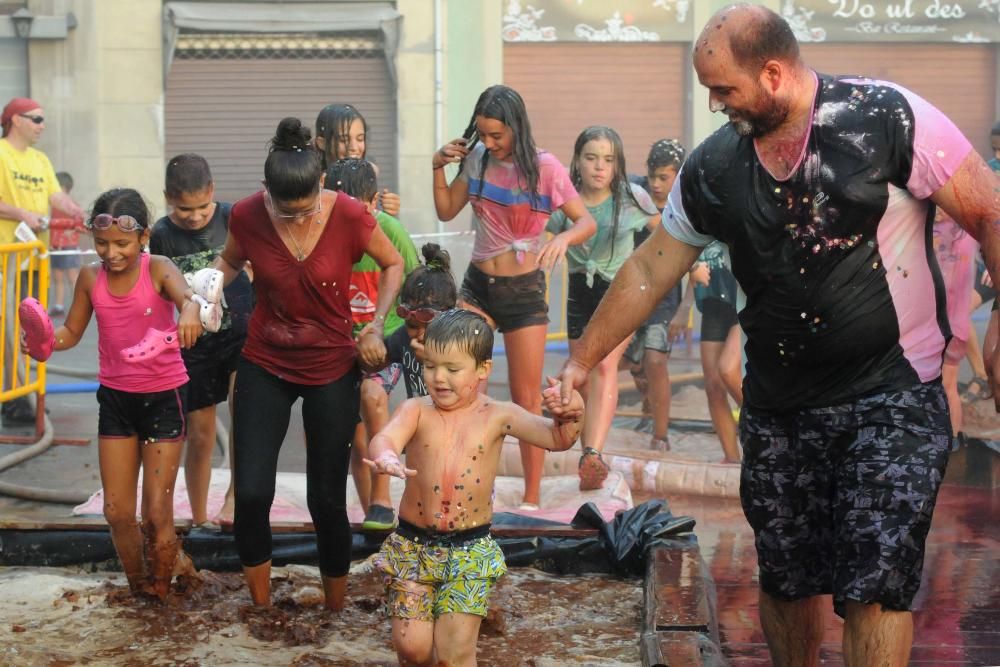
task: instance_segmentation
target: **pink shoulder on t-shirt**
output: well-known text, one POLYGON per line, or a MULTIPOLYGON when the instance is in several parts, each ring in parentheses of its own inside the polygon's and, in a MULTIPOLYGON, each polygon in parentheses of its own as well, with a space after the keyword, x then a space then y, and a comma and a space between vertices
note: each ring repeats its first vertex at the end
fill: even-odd
POLYGON ((895 89, 903 95, 913 111, 913 155, 911 172, 906 189, 917 199, 927 199, 944 185, 957 171, 972 149, 970 142, 945 114, 917 94, 895 83, 876 80, 846 80, 850 82, 870 83, 895 89))

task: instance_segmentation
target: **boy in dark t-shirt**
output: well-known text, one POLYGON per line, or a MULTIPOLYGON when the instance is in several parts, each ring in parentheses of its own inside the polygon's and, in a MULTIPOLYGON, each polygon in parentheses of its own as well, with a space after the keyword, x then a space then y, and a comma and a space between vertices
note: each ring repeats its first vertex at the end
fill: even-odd
MULTIPOLYGON (((216 437, 216 404, 230 397, 237 363, 246 335, 248 322, 253 306, 253 293, 249 277, 244 271, 224 291, 225 312, 219 332, 204 334, 198 345, 182 351, 190 380, 187 389, 187 450, 185 456, 185 476, 194 524, 199 525, 207 522, 207 495, 211 477, 211 459, 216 437)), ((186 275, 211 266, 225 244, 231 205, 214 201, 214 186, 208 164, 200 155, 184 154, 171 159, 167 165, 164 195, 172 211, 154 224, 150 239, 150 252, 170 257, 186 275)), ((219 517, 232 517, 232 483, 219 517)))

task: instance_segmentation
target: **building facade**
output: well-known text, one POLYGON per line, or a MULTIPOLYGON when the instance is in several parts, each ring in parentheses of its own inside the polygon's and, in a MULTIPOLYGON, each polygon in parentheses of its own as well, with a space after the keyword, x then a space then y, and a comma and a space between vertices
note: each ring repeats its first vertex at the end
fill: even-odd
MULTIPOLYGON (((718 0, 475 0, 232 1, 168 0, 30 0, 0 3, 0 96, 32 95, 44 106, 48 126, 41 145, 58 169, 72 172, 77 182, 76 197, 86 205, 103 189, 121 184, 138 188, 161 211, 164 160, 179 152, 200 152, 211 161, 221 199, 235 200, 259 188, 267 140, 281 117, 294 114, 312 126, 318 111, 328 103, 353 103, 369 122, 369 157, 380 166, 380 183, 401 193, 404 223, 415 233, 442 229, 434 214, 429 163, 432 151, 467 127, 475 100, 485 87, 502 81, 521 91, 527 102, 537 142, 568 162, 576 134, 586 125, 609 124, 622 134, 631 171, 640 171, 649 144, 662 137, 677 137, 690 147, 726 120, 708 111, 707 93, 698 84, 690 63, 691 44, 712 13, 728 3, 718 0), (23 33, 24 9, 32 18, 27 32, 23 33)), ((768 0, 762 3, 786 16, 799 38, 808 64, 830 74, 860 74, 893 80, 916 91, 950 115, 980 151, 987 154, 989 128, 1000 115, 1000 0, 896 0, 888 2, 853 0, 768 0)))

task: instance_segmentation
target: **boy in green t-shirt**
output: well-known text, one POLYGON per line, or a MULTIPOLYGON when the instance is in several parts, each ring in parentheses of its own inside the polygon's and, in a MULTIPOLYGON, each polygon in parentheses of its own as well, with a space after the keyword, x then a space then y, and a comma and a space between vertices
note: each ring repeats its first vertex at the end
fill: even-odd
MULTIPOLYGON (((361 421, 356 428, 352 449, 352 475, 365 515, 362 530, 392 530, 397 522, 390 495, 388 477, 374 474, 361 460, 368 456, 368 435, 378 433, 389 420, 388 397, 401 375, 399 364, 392 364, 380 372, 367 375, 361 385, 361 421)), ((378 189, 375 171, 372 164, 362 159, 341 159, 327 169, 325 187, 351 196, 362 202, 375 217, 382 230, 402 256, 406 275, 420 265, 418 253, 408 233, 396 218, 376 208, 378 189)), ((365 255, 352 269, 350 300, 356 335, 373 320, 378 296, 379 267, 371 257, 365 255)), ((386 337, 405 323, 392 308, 386 318, 383 330, 386 337)))

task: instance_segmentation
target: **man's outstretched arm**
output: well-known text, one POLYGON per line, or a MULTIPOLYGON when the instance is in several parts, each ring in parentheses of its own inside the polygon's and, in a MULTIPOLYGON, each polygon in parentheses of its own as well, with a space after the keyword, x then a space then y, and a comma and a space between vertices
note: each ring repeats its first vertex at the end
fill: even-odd
POLYGON ((582 385, 591 369, 646 320, 656 306, 687 272, 701 252, 701 248, 687 244, 675 238, 660 226, 633 254, 619 270, 580 339, 574 353, 566 363, 560 375, 563 403, 568 404, 572 390, 582 385))

